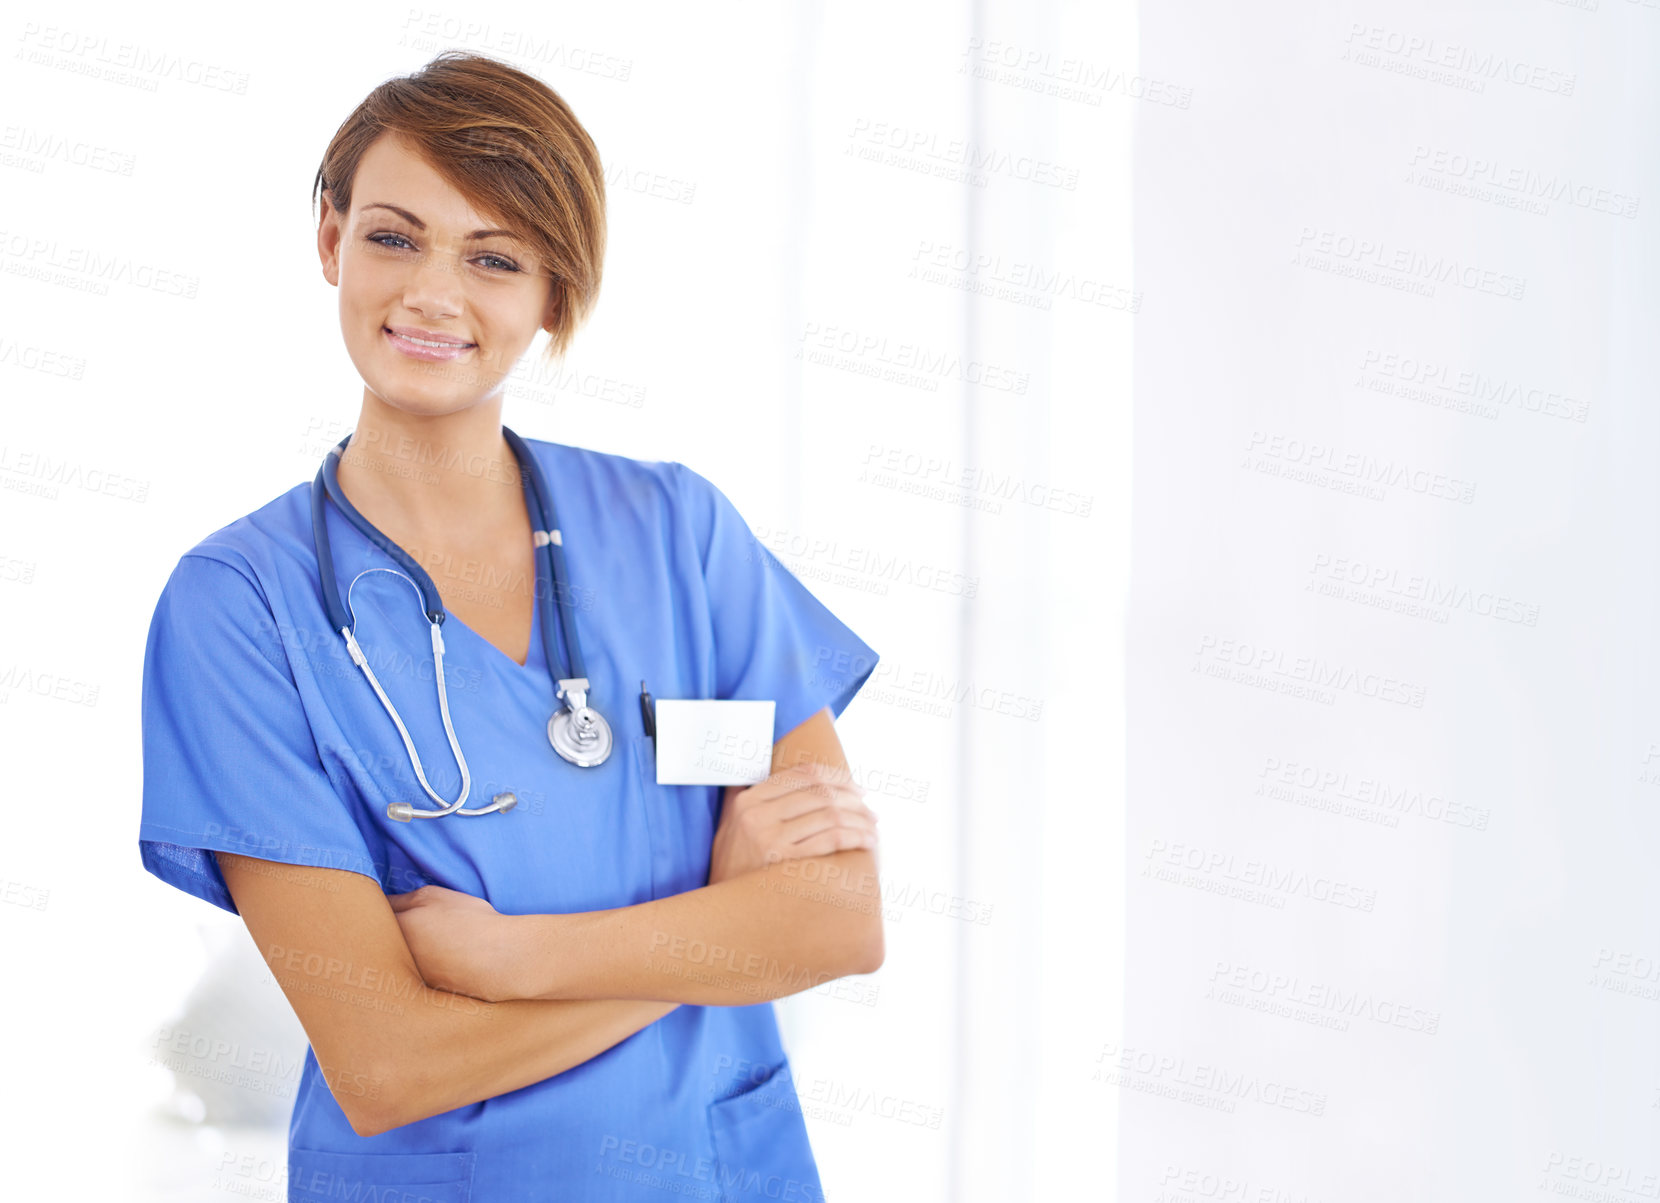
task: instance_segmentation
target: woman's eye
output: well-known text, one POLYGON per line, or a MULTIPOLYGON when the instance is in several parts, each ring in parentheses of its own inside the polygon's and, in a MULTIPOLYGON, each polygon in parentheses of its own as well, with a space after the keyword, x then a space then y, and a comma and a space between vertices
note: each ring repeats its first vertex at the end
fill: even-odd
MULTIPOLYGON (((390 249, 413 249, 413 245, 407 237, 389 231, 368 235, 368 241, 390 249)), ((501 273, 516 273, 522 270, 517 264, 503 256, 495 254, 487 254, 479 257, 477 262, 486 265, 491 271, 501 273)))

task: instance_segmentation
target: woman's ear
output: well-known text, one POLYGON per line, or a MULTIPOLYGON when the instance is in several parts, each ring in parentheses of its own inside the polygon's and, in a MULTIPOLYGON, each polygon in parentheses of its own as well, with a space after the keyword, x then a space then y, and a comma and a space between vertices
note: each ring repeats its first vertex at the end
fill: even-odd
POLYGON ((332 285, 339 287, 339 250, 342 233, 339 213, 328 190, 324 189, 321 194, 322 212, 317 234, 318 249, 325 279, 332 285))

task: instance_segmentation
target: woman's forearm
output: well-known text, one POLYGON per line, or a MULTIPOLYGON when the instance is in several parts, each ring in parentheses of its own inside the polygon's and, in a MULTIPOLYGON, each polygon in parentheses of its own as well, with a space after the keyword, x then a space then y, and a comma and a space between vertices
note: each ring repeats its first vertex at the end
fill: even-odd
POLYGON ((215 854, 227 886, 265 963, 304 1027, 327 1085, 355 1132, 366 1137, 541 1081, 590 1060, 675 1009, 673 1003, 622 999, 492 1002, 427 986, 377 879, 351 871, 281 864, 220 852, 215 854))
POLYGON ((632 906, 576 914, 513 916, 513 945, 521 951, 521 994, 534 999, 646 999, 708 1005, 747 1005, 791 994, 848 974, 874 972, 883 958, 880 902, 874 856, 865 849, 852 849, 828 856, 790 860, 688 892, 632 906))
POLYGON ((588 1061, 674 1010, 678 1004, 653 1000, 615 999, 575 1000, 516 1000, 494 1004, 421 986, 417 986, 424 1005, 417 1007, 418 1021, 397 1029, 396 1052, 379 1064, 377 1088, 383 1102, 373 1131, 384 1131, 539 1082, 588 1061))

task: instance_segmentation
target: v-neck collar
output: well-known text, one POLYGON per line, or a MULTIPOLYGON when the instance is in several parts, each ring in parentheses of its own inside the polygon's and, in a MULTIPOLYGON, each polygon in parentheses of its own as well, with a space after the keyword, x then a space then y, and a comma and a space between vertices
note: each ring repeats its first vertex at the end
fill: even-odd
MULTIPOLYGON (((536 578, 540 564, 539 549, 533 549, 532 617, 526 663, 521 664, 468 624, 445 604, 445 619, 441 626, 447 638, 457 630, 465 632, 465 637, 482 648, 486 659, 494 658, 513 673, 528 676, 539 676, 553 671, 547 660, 543 643, 541 601, 536 595, 539 585, 536 578)), ((333 517, 363 551, 384 562, 384 566, 404 575, 404 570, 393 557, 377 544, 335 507, 331 507, 333 517)), ((380 531, 380 535, 409 555, 408 549, 380 531)), ((442 592, 434 579, 433 584, 442 604, 442 592)))
MULTIPOLYGON (((431 604, 441 609, 445 624, 453 617, 457 625, 521 673, 536 673, 535 649, 539 641, 544 645, 541 666, 556 681, 568 670, 563 657, 555 665, 550 645, 557 636, 575 637, 566 630, 568 615, 559 613, 550 627, 541 620, 541 606, 557 611, 565 603, 557 593, 557 574, 550 574, 547 586, 552 598, 539 598, 537 564, 540 547, 532 546, 532 619, 525 662, 521 664, 450 611, 437 584, 408 550, 384 533, 367 516, 358 511, 335 477, 336 457, 350 441, 350 435, 326 458, 320 476, 334 498, 341 522, 382 555, 392 560, 400 574, 409 577, 421 594, 423 611, 431 604)), ((506 426, 503 430, 525 485, 520 493, 533 536, 541 535, 544 522, 553 528, 545 534, 557 541, 558 532, 551 499, 547 499, 533 449, 506 426), (546 500, 547 512, 541 514, 537 496, 546 500)), ((547 559, 557 562, 559 548, 549 548, 547 559)), ((572 675, 581 672, 574 663, 568 667, 572 675)), ((335 600, 326 599, 332 617, 335 600)), ((561 651, 572 652, 569 641, 561 651)))
POLYGON ((518 673, 540 673, 546 666, 541 644, 541 603, 535 596, 536 582, 532 580, 533 593, 532 620, 530 629, 526 663, 520 664, 493 642, 471 627, 446 605, 445 610, 446 616, 443 626, 446 630, 453 625, 466 633, 469 638, 480 644, 512 670, 518 673))

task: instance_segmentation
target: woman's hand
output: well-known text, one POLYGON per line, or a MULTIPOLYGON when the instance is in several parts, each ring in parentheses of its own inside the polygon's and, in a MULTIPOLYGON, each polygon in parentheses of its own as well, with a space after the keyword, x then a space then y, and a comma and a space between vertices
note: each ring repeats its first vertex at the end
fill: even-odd
POLYGON ((519 997, 514 972, 523 962, 511 938, 511 916, 500 915, 487 900, 429 883, 409 893, 387 896, 422 978, 431 987, 495 1003, 519 997))
POLYGON ((784 769, 728 798, 713 839, 709 881, 711 885, 783 860, 826 855, 849 848, 876 848, 878 818, 863 801, 864 790, 852 784, 846 770, 810 761, 799 768, 784 769))

